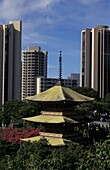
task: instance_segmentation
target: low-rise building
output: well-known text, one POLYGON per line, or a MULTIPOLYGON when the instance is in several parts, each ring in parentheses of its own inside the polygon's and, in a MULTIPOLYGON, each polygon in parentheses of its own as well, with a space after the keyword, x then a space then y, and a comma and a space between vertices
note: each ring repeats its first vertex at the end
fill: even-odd
POLYGON ((77 81, 77 86, 80 86, 80 73, 71 73, 71 74, 68 78, 68 79, 72 79, 77 81))
MULTIPOLYGON (((55 85, 57 85, 55 84, 59 81, 58 80, 57 78, 50 78, 36 77, 36 91, 37 93, 35 94, 38 94, 54 86, 55 85)), ((69 87, 77 86, 77 81, 72 79, 62 79, 62 84, 64 84, 64 86, 69 87)))

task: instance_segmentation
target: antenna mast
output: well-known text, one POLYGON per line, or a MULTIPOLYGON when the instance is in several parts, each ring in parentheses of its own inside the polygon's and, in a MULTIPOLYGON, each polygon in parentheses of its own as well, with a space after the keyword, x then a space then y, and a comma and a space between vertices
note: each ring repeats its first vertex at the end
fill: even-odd
POLYGON ((59 62, 59 81, 61 81, 62 77, 62 51, 60 51, 59 62))

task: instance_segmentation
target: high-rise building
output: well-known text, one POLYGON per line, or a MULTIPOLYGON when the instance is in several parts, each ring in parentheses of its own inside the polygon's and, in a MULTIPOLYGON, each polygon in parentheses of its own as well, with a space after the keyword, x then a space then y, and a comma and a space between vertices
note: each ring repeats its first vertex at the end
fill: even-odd
POLYGON ((47 76, 47 62, 48 52, 46 51, 41 51, 41 48, 37 46, 31 46, 33 47, 28 47, 28 50, 23 50, 22 53, 22 100, 27 96, 31 96, 36 94, 36 76, 40 76, 44 78, 48 77, 47 76))
POLYGON ((6 101, 10 101, 11 100, 16 99, 20 100, 21 89, 20 85, 21 85, 20 79, 20 74, 21 68, 20 70, 21 64, 21 38, 22 22, 20 21, 10 21, 10 23, 6 25, 0 25, 0 105, 4 104, 6 101))
POLYGON ((110 92, 110 28, 107 27, 109 26, 97 26, 91 29, 86 29, 81 32, 81 62, 80 81, 80 86, 89 87, 93 88, 94 90, 98 91, 99 95, 99 97, 103 98, 106 94, 110 92))

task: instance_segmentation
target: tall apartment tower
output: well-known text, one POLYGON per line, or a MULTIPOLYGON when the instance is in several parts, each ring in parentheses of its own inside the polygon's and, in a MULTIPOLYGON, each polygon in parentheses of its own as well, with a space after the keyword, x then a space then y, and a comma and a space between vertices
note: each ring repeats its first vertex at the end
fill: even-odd
POLYGON ((0 105, 3 105, 6 101, 10 101, 11 100, 16 99, 20 100, 21 88, 20 78, 21 72, 20 74, 21 68, 20 70, 21 64, 21 38, 22 22, 20 21, 9 21, 11 22, 7 25, 0 25, 0 105))
POLYGON ((37 46, 31 46, 33 47, 28 47, 28 50, 23 50, 22 53, 22 100, 27 96, 35 95, 37 93, 36 84, 36 77, 39 76, 43 78, 47 78, 47 62, 48 52, 46 51, 41 51, 41 48, 37 46))
POLYGON ((80 86, 86 87, 90 87, 99 92, 99 97, 103 98, 106 94, 110 92, 110 28, 107 27, 109 26, 97 26, 91 29, 86 29, 81 32, 81 62, 80 81, 80 86))

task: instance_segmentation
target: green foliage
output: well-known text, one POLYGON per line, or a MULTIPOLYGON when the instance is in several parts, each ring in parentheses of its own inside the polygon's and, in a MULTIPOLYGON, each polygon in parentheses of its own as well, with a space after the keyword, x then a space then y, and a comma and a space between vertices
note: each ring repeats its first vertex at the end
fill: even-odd
POLYGON ((30 102, 28 103, 24 102, 20 102, 16 100, 14 100, 12 101, 6 102, 2 107, 2 109, 0 115, 0 122, 6 125, 7 126, 9 126, 10 123, 16 126, 22 126, 23 122, 22 119, 23 117, 27 117, 34 116, 38 114, 38 106, 34 103, 30 102))
POLYGON ((110 168, 110 145, 108 145, 108 144, 104 142, 105 143, 96 143, 92 146, 94 147, 89 147, 89 148, 84 150, 80 159, 79 158, 79 162, 77 162, 77 170, 99 170, 97 169, 104 170, 109 170, 110 168))
MULTIPOLYGON (((13 161, 12 160, 10 156, 9 155, 5 155, 4 157, 5 158, 1 160, 0 165, 0 169, 3 170, 12 170, 13 161)), ((13 170, 14 170, 14 169, 13 168, 13 170)))
POLYGON ((7 141, 3 140, 0 140, 0 160, 2 160, 3 159, 5 155, 9 155, 13 157, 16 153, 19 148, 19 147, 20 146, 15 143, 11 143, 7 141))
POLYGON ((110 93, 107 93, 104 99, 105 101, 110 102, 110 93))
MULTIPOLYGON (((37 142, 29 143, 31 142, 24 142, 19 145, 14 143, 7 142, 2 140, 0 142, 0 170, 56 170, 99 170, 97 169, 104 170, 109 170, 110 168, 110 150, 109 137, 106 142, 101 143, 94 143, 93 146, 88 146, 86 147, 72 142, 67 146, 69 147, 62 147, 56 148, 49 146, 48 147, 48 143, 49 142, 44 139, 37 142)), ((23 122, 19 122, 19 121, 23 117, 28 117, 33 116, 37 114, 39 109, 37 105, 34 104, 36 103, 29 103, 14 101, 10 101, 12 102, 7 102, 3 107, 3 111, 1 112, 0 117, 1 123, 4 119, 4 123, 8 126, 10 124, 10 120, 13 120, 13 124, 18 126, 23 122)), ((75 110, 79 115, 92 116, 94 110, 97 110, 97 114, 95 115, 95 119, 100 119, 100 113, 110 113, 109 94, 104 99, 88 103, 84 103, 77 106, 75 110)), ((97 94, 91 89, 84 89, 86 88, 80 89, 79 87, 79 92, 83 91, 82 94, 92 97, 96 97, 97 99, 97 94)))
POLYGON ((27 142, 21 143, 20 148, 17 153, 17 155, 15 159, 14 160, 14 169, 19 170, 31 170, 32 168, 35 169, 33 168, 40 169, 42 166, 42 162, 50 153, 47 145, 47 141, 43 140, 42 140, 38 142, 32 142, 34 143, 27 142))
POLYGON ((94 100, 94 101, 81 104, 77 105, 75 108, 76 113, 80 115, 83 115, 91 117, 93 120, 100 120, 101 116, 106 113, 107 116, 105 118, 105 122, 106 120, 108 121, 110 113, 110 102, 105 101, 105 100, 102 99, 98 101, 94 100), (95 115, 94 112, 94 111, 96 111, 95 115))
POLYGON ((86 87, 79 87, 75 86, 77 87, 72 87, 72 89, 81 94, 86 96, 91 97, 98 99, 98 91, 97 93, 94 89, 86 87))
POLYGON ((0 163, 0 170, 9 170, 7 169, 14 170, 66 170, 95 170, 99 170, 97 169, 104 170, 109 170, 110 164, 110 145, 105 142, 103 143, 94 143, 93 146, 88 146, 86 147, 72 142, 67 146, 69 147, 62 147, 56 148, 49 146, 47 140, 43 139, 38 142, 34 142, 32 143, 28 142, 24 142, 19 145, 15 144, 13 146, 9 143, 1 142, 0 149, 0 158, 1 156, 0 163))
MULTIPOLYGON (((71 170, 75 163, 77 157, 77 153, 80 151, 76 152, 78 145, 74 145, 74 147, 72 145, 72 143, 69 147, 65 148, 54 148, 47 145, 47 141, 44 139, 37 142, 32 142, 34 143, 26 142, 21 143, 19 148, 14 147, 15 149, 14 155, 12 151, 11 153, 10 151, 12 148, 9 143, 1 143, 2 148, 0 148, 2 151, 1 155, 4 155, 1 157, 0 164, 0 169, 3 170, 1 169, 22 170, 26 170, 39 169, 54 170, 59 169, 63 170, 68 169, 66 170, 71 170), (74 148, 74 154, 73 152, 73 148, 74 148)), ((79 151, 81 149, 80 147, 79 151)), ((15 145, 18 146, 20 145, 15 145)))

